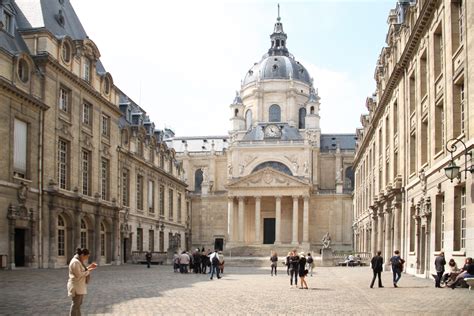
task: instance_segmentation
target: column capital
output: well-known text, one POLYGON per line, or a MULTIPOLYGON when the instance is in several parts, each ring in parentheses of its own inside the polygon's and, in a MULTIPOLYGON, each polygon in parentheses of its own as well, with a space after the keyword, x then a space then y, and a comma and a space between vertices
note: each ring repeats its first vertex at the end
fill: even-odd
POLYGON ((293 200, 297 200, 301 197, 298 195, 293 195, 292 198, 293 200))
POLYGON ((245 198, 245 196, 238 196, 237 198, 239 202, 242 201, 243 202, 245 198))
POLYGON ((282 202, 281 201, 282 196, 278 195, 276 196, 275 197, 276 201, 282 202))
POLYGON ((303 198, 304 201, 307 202, 308 202, 310 197, 308 195, 304 195, 303 198))
POLYGON ((259 196, 252 196, 254 197, 256 201, 261 201, 261 198, 263 197, 259 196))
POLYGON ((235 197, 236 196, 228 196, 227 198, 229 201, 233 201, 235 197))

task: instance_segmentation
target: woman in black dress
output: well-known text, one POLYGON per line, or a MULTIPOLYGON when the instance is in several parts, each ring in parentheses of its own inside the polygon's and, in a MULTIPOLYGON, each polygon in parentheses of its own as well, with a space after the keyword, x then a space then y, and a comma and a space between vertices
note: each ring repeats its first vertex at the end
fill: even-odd
POLYGON ((308 274, 308 270, 306 268, 306 262, 305 253, 303 252, 300 253, 299 264, 299 269, 298 273, 300 278, 300 289, 308 289, 308 286, 305 280, 306 275, 308 274))

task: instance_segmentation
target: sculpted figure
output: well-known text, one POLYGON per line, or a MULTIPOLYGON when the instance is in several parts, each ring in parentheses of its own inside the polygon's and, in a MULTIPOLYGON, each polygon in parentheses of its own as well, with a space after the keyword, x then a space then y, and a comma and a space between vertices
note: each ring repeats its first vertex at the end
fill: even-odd
POLYGON ((329 234, 329 232, 327 232, 323 237, 321 241, 322 241, 323 247, 325 249, 326 249, 330 248, 331 238, 329 234))

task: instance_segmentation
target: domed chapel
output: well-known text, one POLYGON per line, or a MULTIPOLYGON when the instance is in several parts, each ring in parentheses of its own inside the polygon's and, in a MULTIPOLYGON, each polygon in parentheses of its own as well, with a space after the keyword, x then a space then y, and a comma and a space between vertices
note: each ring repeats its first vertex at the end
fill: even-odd
POLYGON ((222 249, 235 255, 266 254, 272 249, 283 251, 293 248, 317 252, 322 248, 322 238, 328 232, 331 237, 331 247, 336 250, 352 250, 352 200, 353 176, 352 165, 355 147, 355 134, 322 134, 320 127, 320 113, 321 100, 310 73, 290 52, 280 15, 278 14, 270 39, 270 46, 259 62, 254 63, 245 73, 241 86, 229 108, 231 127, 228 135, 208 136, 173 137, 167 140, 168 144, 176 150, 178 159, 182 161, 190 191, 191 229, 188 237, 194 248, 201 247, 222 249))

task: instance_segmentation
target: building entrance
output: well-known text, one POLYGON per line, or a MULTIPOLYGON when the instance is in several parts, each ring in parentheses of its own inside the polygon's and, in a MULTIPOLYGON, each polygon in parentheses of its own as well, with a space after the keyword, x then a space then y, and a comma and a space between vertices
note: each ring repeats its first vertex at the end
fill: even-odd
POLYGON ((223 249, 223 245, 224 241, 223 238, 215 238, 214 249, 220 251, 224 250, 223 249))
POLYGON ((273 244, 275 241, 275 218, 264 218, 264 228, 263 226, 264 234, 264 238, 263 243, 266 244, 273 244))
POLYGON ((14 239, 15 249, 15 266, 17 267, 21 267, 25 266, 25 230, 23 229, 15 229, 15 235, 14 239))

